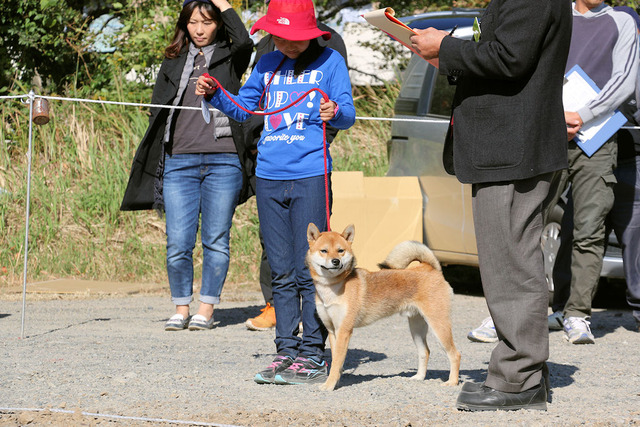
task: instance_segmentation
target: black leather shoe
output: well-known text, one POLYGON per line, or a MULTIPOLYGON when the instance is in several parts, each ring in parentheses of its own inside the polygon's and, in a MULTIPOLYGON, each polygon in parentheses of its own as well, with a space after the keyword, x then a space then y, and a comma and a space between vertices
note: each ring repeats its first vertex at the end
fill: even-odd
MULTIPOLYGON (((464 382, 461 391, 466 392, 476 392, 480 390, 484 385, 484 383, 464 382)), ((543 370, 543 379, 548 399, 549 404, 551 402, 549 382, 548 375, 548 371, 547 369, 546 376, 543 370)))
POLYGON ((477 392, 481 390, 481 389, 484 385, 484 383, 464 382, 461 389, 462 392, 477 392))
POLYGON ((476 411, 517 410, 522 409, 547 410, 547 397, 546 388, 541 384, 531 389, 517 393, 502 392, 489 387, 483 384, 475 383, 465 383, 462 388, 457 400, 456 406, 459 410, 476 411))

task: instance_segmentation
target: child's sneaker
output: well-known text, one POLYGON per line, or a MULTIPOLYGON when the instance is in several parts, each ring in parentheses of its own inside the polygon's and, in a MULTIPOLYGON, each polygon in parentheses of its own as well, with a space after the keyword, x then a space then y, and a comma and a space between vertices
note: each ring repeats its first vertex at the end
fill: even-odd
POLYGON ((326 381, 328 374, 328 369, 326 361, 317 362, 312 359, 301 357, 297 357, 288 368, 276 374, 275 379, 275 384, 287 384, 291 385, 296 384, 316 384, 323 383, 326 381))
POLYGON ((577 317, 568 317, 563 320, 564 332, 564 339, 573 344, 595 344, 595 339, 590 330, 590 322, 585 319, 587 318, 577 317))
POLYGON ((279 372, 283 371, 293 364, 294 361, 292 357, 288 355, 277 355, 271 364, 264 370, 256 374, 254 378, 254 381, 259 384, 267 384, 275 382, 275 377, 279 372))
POLYGON ((472 341, 477 342, 492 343, 498 341, 497 333, 492 319, 491 317, 486 317, 482 322, 480 326, 473 330, 468 333, 467 338, 472 341))

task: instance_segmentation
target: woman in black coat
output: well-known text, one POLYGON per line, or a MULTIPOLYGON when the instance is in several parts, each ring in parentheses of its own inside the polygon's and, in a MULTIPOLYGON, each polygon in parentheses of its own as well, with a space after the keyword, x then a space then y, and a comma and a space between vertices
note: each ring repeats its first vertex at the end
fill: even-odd
MULTIPOLYGON (((253 165, 250 155, 245 149, 241 125, 217 111, 213 112, 210 122, 206 123, 199 110, 151 107, 148 130, 137 150, 121 210, 159 209, 165 211, 167 240, 167 268, 172 297, 176 312, 165 325, 165 330, 210 329, 213 324, 213 307, 218 303, 229 265, 229 238, 232 216, 237 205, 247 200, 253 193, 250 183, 253 165), (190 318, 189 307, 193 292, 193 252, 200 219, 203 251, 203 270, 198 313, 190 318)), ((216 78, 228 90, 237 94, 241 78, 250 61, 253 44, 240 18, 226 0, 185 0, 178 20, 172 42, 165 50, 165 58, 160 68, 152 97, 152 105, 201 107, 201 97, 195 95, 195 82, 205 71, 216 78)))

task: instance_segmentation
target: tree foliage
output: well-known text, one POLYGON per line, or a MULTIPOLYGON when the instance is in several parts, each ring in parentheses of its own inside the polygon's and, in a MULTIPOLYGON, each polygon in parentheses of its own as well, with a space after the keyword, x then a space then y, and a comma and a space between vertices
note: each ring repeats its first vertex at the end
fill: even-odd
POLYGON ((143 71, 149 66, 161 60, 163 50, 172 34, 179 10, 180 2, 168 0, 130 0, 126 2, 95 0, 90 1, 68 0, 20 0, 0 3, 0 31, 3 35, 0 46, 0 93, 41 86, 49 92, 81 88, 86 91, 96 93, 113 84, 114 80, 132 69, 143 71), (104 40, 117 48, 113 53, 95 52, 94 43, 101 29, 90 31, 91 22, 108 13, 106 22, 112 19, 119 19, 124 26, 116 38, 104 40))
MULTIPOLYGON (((96 0, 18 0, 14 2, 0 2, 0 33, 4 35, 0 40, 0 94, 15 90, 23 92, 34 87, 43 86, 46 92, 79 91, 96 96, 113 89, 114 82, 124 82, 123 75, 132 71, 143 80, 148 79, 153 75, 154 67, 162 61, 164 49, 172 36, 182 0, 122 0, 118 1, 96 0), (90 31, 91 24, 106 13, 124 25, 117 38, 109 41, 117 48, 113 53, 101 53, 91 50, 97 34, 90 31)), ((393 7, 399 16, 409 15, 417 12, 450 7, 448 0, 387 1, 384 6, 393 7)), ((317 0, 316 5, 320 20, 329 20, 345 7, 359 8, 370 5, 371 1, 359 0, 317 0)), ((264 14, 265 0, 230 0, 237 11, 248 10, 264 14)))
POLYGON ((79 9, 75 9, 64 1, 48 0, 21 0, 16 2, 1 2, 0 7, 0 33, 4 36, 0 40, 0 67, 3 71, 0 76, 0 87, 6 88, 17 81, 29 82, 37 72, 54 82, 62 81, 75 73, 77 61, 77 51, 83 50, 79 42, 87 23, 79 9))
MULTIPOLYGON (((163 51, 171 38, 182 0, 17 0, 0 2, 0 94, 12 91, 24 91, 41 85, 46 92, 79 91, 99 97, 106 92, 121 91, 123 87, 113 88, 116 83, 129 86, 128 91, 135 94, 135 82, 127 83, 123 76, 133 70, 143 79, 149 79, 163 58, 163 51), (91 50, 97 33, 90 31, 91 24, 106 13, 110 19, 118 19, 124 26, 114 39, 108 41, 117 49, 111 53, 101 53, 91 50)), ((476 8, 488 5, 488 0, 391 0, 373 3, 374 7, 393 7, 399 17, 427 11, 447 9, 453 7, 476 8)), ((324 21, 329 21, 345 7, 359 8, 371 5, 371 1, 359 0, 315 0, 319 18, 324 21)), ((265 13, 265 0, 231 0, 232 5, 240 12, 244 10, 265 13)), ((611 5, 627 5, 638 8, 640 0, 610 0, 611 5)))

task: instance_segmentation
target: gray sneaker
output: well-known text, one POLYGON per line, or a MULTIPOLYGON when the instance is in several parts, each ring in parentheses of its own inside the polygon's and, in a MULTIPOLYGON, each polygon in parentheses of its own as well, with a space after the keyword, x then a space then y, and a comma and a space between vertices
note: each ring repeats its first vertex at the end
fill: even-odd
POLYGON ((564 334, 564 339, 573 344, 594 344, 595 340, 590 330, 590 322, 585 319, 587 318, 577 317, 568 317, 563 320, 564 334))
POLYGON ((564 316, 562 311, 557 311, 552 313, 552 314, 548 316, 548 328, 551 330, 563 330, 564 326, 563 327, 563 322, 564 316))

